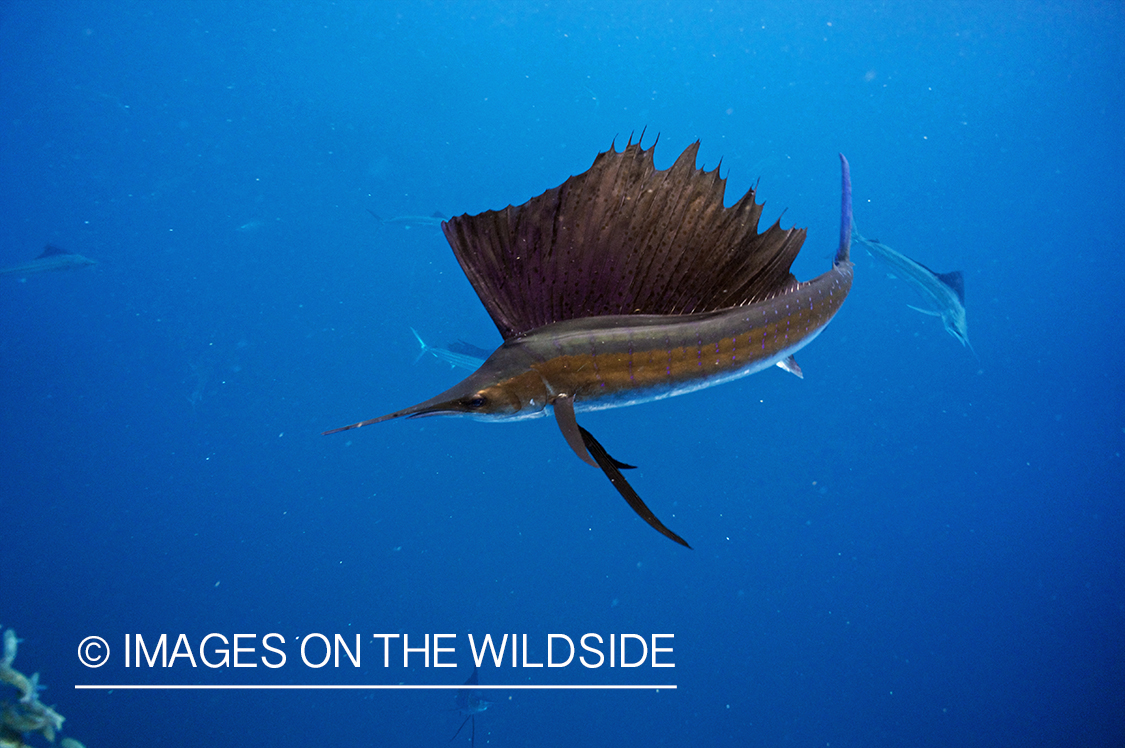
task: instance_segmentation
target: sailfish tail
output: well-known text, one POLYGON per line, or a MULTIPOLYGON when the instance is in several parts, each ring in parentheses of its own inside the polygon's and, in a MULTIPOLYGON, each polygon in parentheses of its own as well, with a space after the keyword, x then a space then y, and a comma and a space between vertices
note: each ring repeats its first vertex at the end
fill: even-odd
POLYGON ((850 246, 853 222, 852 199, 852 193, 849 164, 845 156, 840 152, 839 157, 841 162, 842 176, 841 218, 840 231, 840 242, 834 261, 836 265, 850 261, 850 246))
POLYGON ((430 346, 427 345, 416 330, 411 327, 410 329, 420 346, 420 351, 414 361, 415 364, 430 350, 430 346))

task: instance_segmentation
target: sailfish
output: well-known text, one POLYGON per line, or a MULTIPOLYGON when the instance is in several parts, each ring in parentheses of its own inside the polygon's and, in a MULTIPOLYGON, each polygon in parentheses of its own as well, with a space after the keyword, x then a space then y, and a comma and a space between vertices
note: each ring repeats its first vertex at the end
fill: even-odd
POLYGON ((937 273, 913 259, 874 239, 868 239, 861 235, 853 224, 851 237, 867 248, 871 254, 895 270, 921 293, 931 308, 927 309, 910 305, 910 308, 927 315, 940 317, 947 332, 977 355, 968 338, 963 274, 959 271, 937 273))
POLYGON ((798 282, 789 270, 806 237, 805 229, 782 229, 779 220, 763 232, 757 231, 762 209, 752 188, 732 206, 724 207, 725 180, 717 167, 709 172, 696 167, 699 141, 688 146, 669 169, 655 169, 652 150, 630 140, 620 153, 613 144, 587 170, 521 205, 449 218, 441 227, 460 265, 505 341, 475 372, 449 390, 416 405, 323 433, 330 434, 402 417, 466 415, 481 419, 518 420, 552 413, 568 445, 582 461, 601 469, 634 511, 659 533, 688 548, 688 543, 659 520, 621 473, 632 466, 612 458, 600 442, 577 422, 576 413, 653 401, 729 381, 778 365, 799 374, 793 354, 812 341, 838 312, 854 279, 850 251, 852 212, 849 164, 841 153, 842 205, 838 248, 830 270, 807 282, 798 282))
POLYGON ((494 702, 488 701, 482 698, 480 690, 474 687, 479 685, 478 668, 474 666, 472 673, 464 684, 465 688, 458 688, 455 697, 456 704, 455 711, 465 718, 452 738, 450 742, 457 738, 465 726, 471 722, 470 741, 471 748, 475 747, 475 716, 487 710, 494 702))
POLYGON ((47 245, 42 253, 32 260, 19 265, 0 268, 0 275, 28 275, 34 273, 74 269, 97 264, 96 261, 53 245, 47 245))

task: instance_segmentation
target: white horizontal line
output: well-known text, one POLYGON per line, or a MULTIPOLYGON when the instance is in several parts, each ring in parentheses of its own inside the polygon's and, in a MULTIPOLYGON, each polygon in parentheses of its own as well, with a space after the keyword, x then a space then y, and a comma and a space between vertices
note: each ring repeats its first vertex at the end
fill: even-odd
POLYGON ((641 684, 619 685, 439 685, 347 685, 341 684, 275 685, 151 685, 126 684, 77 684, 73 687, 77 690, 673 690, 678 689, 676 685, 655 685, 641 684))

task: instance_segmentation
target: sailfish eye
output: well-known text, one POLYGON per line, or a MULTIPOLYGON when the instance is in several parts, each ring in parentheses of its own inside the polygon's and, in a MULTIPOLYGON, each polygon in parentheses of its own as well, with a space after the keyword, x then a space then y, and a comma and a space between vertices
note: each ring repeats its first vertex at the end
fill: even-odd
POLYGON ((484 407, 487 403, 487 399, 483 395, 478 393, 468 400, 466 404, 473 409, 478 409, 484 407))

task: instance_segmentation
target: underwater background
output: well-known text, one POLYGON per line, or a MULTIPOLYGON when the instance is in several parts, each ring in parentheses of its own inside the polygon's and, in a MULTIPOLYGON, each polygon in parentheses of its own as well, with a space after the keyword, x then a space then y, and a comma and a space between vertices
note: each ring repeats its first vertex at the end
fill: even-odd
POLYGON ((98 746, 446 746, 463 718, 450 691, 75 690, 80 684, 280 685, 463 684, 473 668, 466 635, 528 634, 531 661, 543 662, 548 634, 672 634, 674 668, 480 667, 480 684, 677 685, 675 690, 513 690, 482 693, 493 705, 475 717, 477 746, 943 746, 1121 745, 1125 739, 1125 261, 1125 12, 1119 2, 864 3, 826 2, 591 3, 9 2, 0 7, 0 267, 28 262, 49 242, 98 261, 88 269, 0 278, 0 622, 22 638, 14 665, 49 687, 40 697, 68 718, 62 734, 98 746), (908 285, 856 246, 856 285, 838 317, 799 357, 803 381, 776 369, 687 396, 582 417, 612 455, 640 467, 629 478, 657 515, 695 547, 687 551, 647 528, 599 473, 575 459, 550 419, 493 425, 458 419, 401 421, 328 437, 321 431, 409 406, 449 387, 466 374, 420 352, 411 327, 435 347, 462 340, 490 349, 501 341, 437 226, 403 216, 459 215, 521 203, 589 167, 596 154, 642 134, 662 169, 699 138, 699 166, 722 166, 728 205, 756 184, 766 225, 809 227, 794 273, 804 281, 828 269, 839 229, 839 151, 850 158, 858 229, 938 271, 963 271, 972 351, 956 342, 908 285), (125 635, 199 642, 211 633, 245 634, 285 636, 284 668, 124 667, 125 635), (383 663, 379 634, 455 634, 457 669, 383 663), (303 666, 296 643, 311 632, 364 638, 362 666, 303 666), (89 635, 104 636, 112 653, 105 668, 84 668, 75 651, 89 635))

